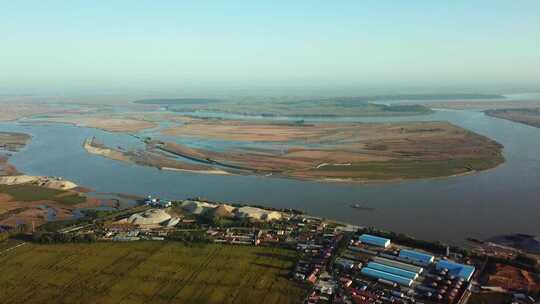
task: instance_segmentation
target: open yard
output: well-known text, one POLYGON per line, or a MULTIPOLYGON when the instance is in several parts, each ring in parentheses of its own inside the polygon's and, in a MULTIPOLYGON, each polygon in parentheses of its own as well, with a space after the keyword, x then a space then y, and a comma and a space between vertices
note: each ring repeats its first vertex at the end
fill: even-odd
POLYGON ((179 243, 163 242, 139 242, 135 243, 112 243, 45 245, 28 244, 0 256, 0 302, 5 304, 12 303, 227 303, 300 303, 304 295, 304 290, 292 281, 288 280, 287 275, 295 260, 295 252, 282 249, 214 245, 186 246, 179 243))

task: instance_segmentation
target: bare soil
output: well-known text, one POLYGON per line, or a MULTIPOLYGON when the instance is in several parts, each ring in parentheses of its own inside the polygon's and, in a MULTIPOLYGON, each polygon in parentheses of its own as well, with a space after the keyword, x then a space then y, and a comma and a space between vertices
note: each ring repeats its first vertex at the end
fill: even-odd
POLYGON ((487 280, 487 285, 492 286, 498 286, 509 290, 525 292, 531 293, 535 293, 540 291, 540 278, 538 274, 535 274, 512 266, 500 264, 495 265, 496 268, 495 273, 489 276, 487 280))

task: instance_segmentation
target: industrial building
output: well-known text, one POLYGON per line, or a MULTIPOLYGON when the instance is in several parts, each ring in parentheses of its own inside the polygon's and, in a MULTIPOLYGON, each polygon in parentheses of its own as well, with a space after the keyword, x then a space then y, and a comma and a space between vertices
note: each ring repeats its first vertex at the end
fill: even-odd
POLYGON ((475 271, 475 266, 466 265, 454 262, 447 260, 440 260, 436 265, 436 271, 443 271, 447 268, 449 274, 458 278, 460 278, 468 282, 470 281, 475 271))
POLYGON ((418 274, 417 273, 391 266, 381 264, 374 262, 368 262, 367 267, 377 270, 404 277, 409 279, 414 280, 418 278, 418 274))
POLYGON ((361 273, 369 277, 379 280, 389 281, 404 286, 410 287, 423 271, 424 268, 388 259, 375 256, 372 261, 367 264, 361 271, 361 273))
POLYGON ((409 287, 413 284, 413 280, 386 272, 373 269, 368 267, 364 267, 361 271, 361 274, 370 277, 374 279, 380 279, 385 280, 409 287))
POLYGON ((367 234, 363 234, 359 237, 359 241, 366 244, 379 247, 385 248, 389 247, 391 243, 390 239, 388 239, 372 235, 367 234))
POLYGON ((393 267, 395 267, 409 271, 420 274, 425 270, 421 267, 396 261, 381 257, 375 257, 374 256, 373 261, 378 263, 393 267))
POLYGON ((433 255, 413 250, 403 249, 399 251, 399 257, 417 263, 424 265, 428 265, 434 262, 435 257, 433 255))

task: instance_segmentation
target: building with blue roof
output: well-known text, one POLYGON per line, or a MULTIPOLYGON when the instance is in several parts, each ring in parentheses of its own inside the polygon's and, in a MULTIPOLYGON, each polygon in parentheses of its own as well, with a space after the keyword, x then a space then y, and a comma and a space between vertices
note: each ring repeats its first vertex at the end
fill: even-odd
POLYGON ((405 286, 409 287, 413 284, 413 280, 403 277, 382 271, 377 270, 369 267, 363 267, 361 271, 361 274, 370 277, 374 279, 382 279, 396 283, 405 286))
POLYGON ((390 239, 380 237, 372 235, 366 234, 362 234, 359 238, 360 241, 369 245, 385 248, 389 247, 391 243, 390 239))
POLYGON ((405 259, 418 263, 425 265, 427 265, 433 263, 435 258, 434 256, 429 254, 407 249, 401 249, 399 253, 399 257, 405 259))
POLYGON ((440 260, 436 265, 436 269, 439 271, 444 269, 448 269, 448 273, 456 277, 461 278, 468 282, 469 281, 470 281, 475 271, 475 267, 474 266, 466 265, 454 262, 447 260, 440 260))
POLYGON ((382 254, 381 256, 377 256, 373 257, 373 261, 378 263, 381 264, 402 269, 420 274, 425 270, 421 267, 407 263, 404 263, 399 261, 391 260, 387 258, 382 257, 382 254))
POLYGON ((374 262, 368 262, 367 267, 377 270, 382 271, 403 277, 413 280, 417 279, 418 278, 418 274, 411 271, 406 270, 374 262))

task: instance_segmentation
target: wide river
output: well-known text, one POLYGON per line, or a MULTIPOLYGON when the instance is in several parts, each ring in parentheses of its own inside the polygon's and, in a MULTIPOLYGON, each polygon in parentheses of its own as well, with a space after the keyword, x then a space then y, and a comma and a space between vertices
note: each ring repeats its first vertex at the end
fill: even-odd
POLYGON ((100 192, 130 193, 141 195, 153 194, 171 199, 180 199, 198 196, 220 201, 244 202, 276 207, 289 207, 303 210, 310 214, 360 225, 373 226, 409 234, 420 238, 460 243, 467 237, 484 238, 497 235, 517 232, 535 234, 540 234, 540 129, 486 116, 482 112, 466 111, 437 111, 431 115, 402 118, 347 119, 359 121, 436 120, 445 120, 494 139, 503 144, 506 163, 494 169, 467 176, 370 185, 326 183, 257 176, 222 176, 165 171, 122 163, 86 153, 82 147, 83 140, 94 135, 110 144, 129 146, 138 144, 136 139, 126 134, 115 134, 93 129, 59 124, 35 125, 20 122, 0 123, 0 130, 25 132, 33 135, 33 140, 26 148, 12 157, 11 161, 19 170, 28 174, 59 176, 100 192), (376 210, 364 211, 353 209, 349 205, 359 202, 376 210))

